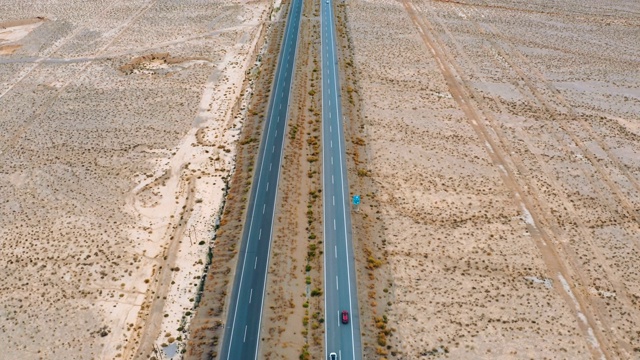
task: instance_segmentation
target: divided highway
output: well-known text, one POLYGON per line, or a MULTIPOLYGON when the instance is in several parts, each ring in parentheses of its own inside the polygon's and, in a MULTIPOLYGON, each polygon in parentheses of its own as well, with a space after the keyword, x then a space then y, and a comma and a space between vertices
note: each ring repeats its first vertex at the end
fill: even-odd
POLYGON ((362 355, 355 269, 350 214, 350 206, 342 116, 340 97, 340 84, 338 78, 338 66, 334 18, 331 0, 321 0, 321 8, 322 108, 323 187, 324 257, 325 311, 325 350, 327 358, 334 352, 337 356, 336 360, 361 359, 362 355), (349 311, 349 321, 346 325, 341 322, 341 311, 349 311))
POLYGON ((273 222, 287 120, 302 8, 302 0, 292 0, 274 79, 274 86, 270 98, 263 138, 261 142, 257 163, 258 167, 254 177, 243 233, 236 272, 230 299, 228 315, 221 350, 220 359, 258 359, 259 339, 272 235, 273 222))

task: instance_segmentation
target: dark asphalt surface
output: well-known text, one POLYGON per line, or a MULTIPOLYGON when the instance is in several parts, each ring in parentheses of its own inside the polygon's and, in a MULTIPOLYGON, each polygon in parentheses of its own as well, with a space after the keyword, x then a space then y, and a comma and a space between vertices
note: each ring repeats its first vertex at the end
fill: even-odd
POLYGON ((291 5, 274 79, 274 86, 271 95, 257 163, 258 167, 254 177, 238 260, 221 351, 219 359, 258 359, 259 339, 272 234, 272 229, 288 111, 302 7, 302 0, 293 0, 291 5))
POLYGON ((345 146, 343 131, 343 119, 340 100, 340 83, 338 77, 338 65, 335 29, 332 1, 321 0, 321 49, 322 63, 323 175, 324 232, 325 318, 325 351, 328 359, 330 353, 336 353, 340 360, 362 358, 362 354, 356 281, 350 212, 350 201, 347 174, 345 146), (340 315, 343 310, 349 311, 350 319, 349 324, 342 324, 340 315))

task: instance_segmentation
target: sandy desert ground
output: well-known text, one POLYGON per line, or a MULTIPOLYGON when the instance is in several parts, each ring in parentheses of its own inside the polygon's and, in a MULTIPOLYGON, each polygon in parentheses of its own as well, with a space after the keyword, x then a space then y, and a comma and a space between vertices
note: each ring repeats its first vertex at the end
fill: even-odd
POLYGON ((0 276, 0 330, 3 346, 1 359, 98 359, 163 357, 163 346, 170 355, 183 349, 185 335, 226 183, 233 166, 236 139, 242 125, 244 104, 250 94, 250 84, 245 82, 245 72, 254 65, 256 47, 273 7, 270 1, 177 1, 167 0, 31 2, 26 4, 0 0, 0 276))
POLYGON ((640 5, 633 1, 555 1, 477 0, 449 1, 415 0, 385 1, 347 0, 348 33, 353 41, 355 70, 370 160, 368 166, 378 193, 363 200, 362 212, 376 216, 384 223, 387 257, 384 262, 393 280, 389 324, 394 330, 388 358, 517 359, 630 359, 640 357, 640 264, 640 66, 640 5))
MULTIPOLYGON (((392 279, 389 325, 393 330, 387 358, 514 359, 631 359, 640 357, 640 269, 638 263, 640 240, 640 5, 633 1, 515 1, 350 0, 345 3, 367 148, 371 161, 366 165, 376 188, 375 196, 365 196, 361 214, 372 214, 384 223, 384 267, 392 279)), ((273 5, 269 2, 130 1, 17 3, 0 0, 0 276, 0 330, 4 345, 1 359, 95 359, 164 357, 182 350, 222 194, 231 171, 248 92, 241 91, 246 76, 273 5)))

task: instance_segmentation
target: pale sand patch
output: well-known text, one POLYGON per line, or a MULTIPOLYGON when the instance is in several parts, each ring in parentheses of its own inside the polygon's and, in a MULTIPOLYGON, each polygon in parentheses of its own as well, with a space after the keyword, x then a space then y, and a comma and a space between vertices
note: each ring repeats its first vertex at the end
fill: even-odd
MULTIPOLYGON (((222 82, 211 81, 206 84, 201 100, 197 120, 198 126, 193 128, 179 146, 166 171, 171 174, 180 174, 182 167, 188 164, 188 169, 196 169, 199 179, 195 179, 195 195, 196 203, 185 226, 187 230, 177 250, 179 254, 174 265, 180 271, 173 271, 172 281, 176 283, 166 293, 167 302, 163 311, 170 316, 163 318, 160 338, 155 342, 159 346, 167 343, 167 333, 174 337, 181 334, 175 329, 188 326, 191 316, 185 317, 185 312, 193 309, 194 301, 207 251, 207 246, 198 245, 201 240, 208 245, 212 236, 213 224, 219 213, 224 193, 225 179, 232 171, 239 131, 241 129, 251 88, 246 89, 240 106, 242 110, 238 116, 232 118, 231 106, 234 104, 225 98, 225 94, 236 92, 240 89, 244 80, 245 72, 251 65, 251 55, 256 49, 260 28, 254 28, 251 34, 251 43, 239 44, 237 52, 227 54, 217 68, 220 73, 225 73, 226 80, 222 82), (210 152, 205 152, 205 147, 192 146, 199 143, 197 133, 204 129, 204 144, 218 144, 216 148, 210 152)), ((177 176, 173 175, 167 180, 166 187, 161 191, 159 204, 153 207, 144 217, 141 223, 154 218, 163 217, 160 223, 170 222, 166 215, 174 214, 177 218, 180 210, 176 208, 171 190, 163 195, 167 190, 178 188, 177 176)), ((257 7, 253 9, 258 17, 263 8, 257 7)), ((184 348, 184 343, 180 343, 179 349, 184 348)))
POLYGON ((41 18, 36 18, 19 21, 9 21, 0 23, 0 45, 5 42, 15 42, 20 40, 25 37, 35 29, 39 27, 47 19, 41 18))

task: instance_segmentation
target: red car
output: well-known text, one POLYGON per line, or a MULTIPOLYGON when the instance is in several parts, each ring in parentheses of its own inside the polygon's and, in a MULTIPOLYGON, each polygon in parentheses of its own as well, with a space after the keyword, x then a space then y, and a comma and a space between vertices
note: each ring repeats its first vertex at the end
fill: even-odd
POLYGON ((344 310, 343 310, 341 314, 341 320, 343 324, 347 324, 349 321, 349 315, 348 311, 344 310))

